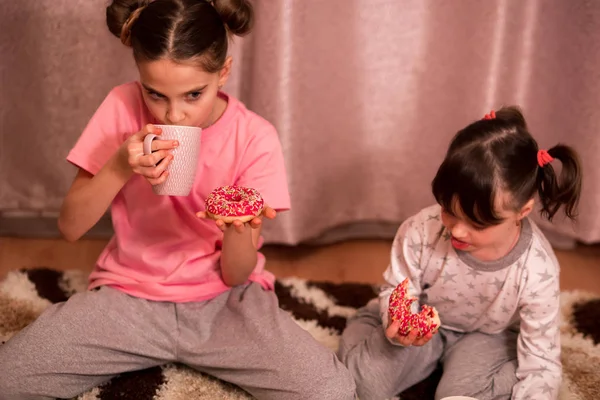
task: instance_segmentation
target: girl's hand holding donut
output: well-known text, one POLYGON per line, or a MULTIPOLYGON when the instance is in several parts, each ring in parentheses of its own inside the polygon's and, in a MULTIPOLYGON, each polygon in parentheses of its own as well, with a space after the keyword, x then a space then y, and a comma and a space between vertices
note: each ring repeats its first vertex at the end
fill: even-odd
POLYGON ((254 189, 234 185, 232 186, 224 186, 216 189, 210 193, 206 200, 206 211, 197 212, 197 217, 214 219, 217 226, 220 230, 224 231, 233 226, 237 232, 242 233, 247 225, 252 229, 257 229, 261 227, 263 217, 270 219, 274 219, 276 215, 276 211, 272 208, 265 205, 260 193, 254 189))
POLYGON ((385 332, 386 337, 389 339, 397 342, 403 346, 407 347, 410 346, 422 346, 426 344, 433 336, 432 332, 428 332, 425 336, 418 337, 418 330, 413 329, 406 335, 401 335, 399 331, 400 330, 401 322, 396 320, 392 322, 390 318, 389 322, 390 322, 385 332))
POLYGON ((129 137, 121 147, 121 151, 130 169, 135 173, 144 176, 153 186, 162 183, 166 180, 168 174, 166 169, 174 157, 169 151, 177 147, 179 142, 171 140, 156 140, 152 141, 152 154, 144 155, 143 147, 144 139, 147 135, 152 133, 159 136, 162 132, 161 129, 151 124, 148 124, 138 132, 129 137))
POLYGON ((247 226, 252 229, 257 229, 261 227, 262 223, 262 218, 273 219, 276 217, 276 212, 272 207, 265 206, 262 211, 260 215, 253 217, 250 221, 244 222, 243 220, 237 219, 230 222, 226 222, 222 219, 216 219, 212 216, 208 215, 208 213, 204 211, 198 212, 196 215, 200 218, 215 219, 215 223, 218 228, 223 232, 229 227, 233 226, 238 233, 242 233, 247 226))
POLYGON ((441 323, 437 310, 433 307, 426 305, 421 305, 421 311, 417 313, 413 313, 411 307, 417 298, 409 295, 409 281, 407 277, 394 289, 389 298, 388 317, 388 324, 385 334, 387 338, 404 346, 423 346, 430 340, 437 331, 441 323))

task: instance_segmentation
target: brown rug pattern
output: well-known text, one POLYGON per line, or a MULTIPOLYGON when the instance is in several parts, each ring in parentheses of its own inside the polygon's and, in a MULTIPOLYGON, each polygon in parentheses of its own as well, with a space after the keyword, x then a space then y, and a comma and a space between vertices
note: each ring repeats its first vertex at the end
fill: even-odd
MULTIPOLYGON (((315 282, 297 278, 287 278, 277 280, 276 291, 282 308, 289 312, 298 324, 308 331, 319 341, 330 348, 336 349, 347 318, 355 313, 356 309, 375 296, 377 288, 366 284, 315 282)), ((559 400, 600 400, 600 296, 581 292, 563 292, 561 296, 563 321, 561 326, 563 351, 564 381, 559 400)), ((105 400, 109 399, 138 400, 167 400, 210 399, 233 400, 252 399, 249 395, 238 388, 179 365, 167 365, 132 373, 122 374, 104 385, 79 396, 79 400, 105 400)), ((32 321, 50 304, 66 300, 74 292, 85 290, 87 277, 79 271, 60 272, 44 268, 11 272, 0 284, 0 345, 32 321)), ((441 372, 438 370, 425 380, 399 395, 401 400, 432 400, 434 391, 441 372)))

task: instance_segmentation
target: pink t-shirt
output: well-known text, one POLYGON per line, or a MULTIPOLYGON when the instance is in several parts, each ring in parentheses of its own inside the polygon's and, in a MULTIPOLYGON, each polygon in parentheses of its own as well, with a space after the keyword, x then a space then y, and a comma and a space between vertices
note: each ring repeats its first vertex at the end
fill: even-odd
MULTIPOLYGON (((90 289, 104 285, 111 286, 131 295, 152 300, 178 302, 200 301, 212 298, 227 290, 220 273, 220 261, 222 234, 213 221, 198 219, 194 213, 205 210, 205 198, 216 187, 235 184, 255 188, 262 194, 266 204, 279 211, 289 209, 290 203, 285 169, 281 147, 276 130, 269 122, 249 110, 235 98, 219 93, 228 103, 225 113, 211 126, 203 130, 197 175, 191 194, 186 197, 156 196, 146 178, 136 174, 125 185, 112 202, 111 213, 115 234, 101 254, 90 277, 90 289)), ((66 160, 95 175, 127 138, 149 123, 157 123, 146 108, 139 83, 133 82, 113 88, 90 121, 76 144, 69 154, 66 160)), ((273 289, 274 276, 264 269, 265 259, 259 252, 257 265, 248 280, 260 283, 266 289, 273 289)))

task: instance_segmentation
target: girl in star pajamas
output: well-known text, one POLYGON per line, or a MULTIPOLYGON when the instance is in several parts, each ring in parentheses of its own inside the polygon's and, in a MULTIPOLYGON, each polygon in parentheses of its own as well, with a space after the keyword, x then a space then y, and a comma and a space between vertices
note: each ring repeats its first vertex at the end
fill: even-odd
POLYGON ((538 200, 542 215, 551 220, 562 205, 568 218, 574 218, 581 187, 581 171, 577 155, 569 146, 560 145, 541 151, 529 132, 521 111, 516 107, 506 107, 470 124, 456 134, 432 183, 432 190, 438 204, 424 209, 404 222, 399 229, 392 246, 390 264, 383 276, 387 282, 378 297, 364 307, 350 320, 341 340, 339 356, 354 375, 360 400, 383 399, 392 397, 427 377, 441 362, 443 374, 435 395, 436 400, 455 395, 473 396, 479 400, 549 400, 557 398, 561 379, 559 316, 559 264, 551 247, 541 231, 528 217, 538 200), (439 313, 441 328, 418 339, 416 330, 403 337, 398 333, 399 322, 390 323, 388 312, 389 298, 394 288, 407 278, 409 282, 409 295, 419 298, 413 305, 415 312, 423 303, 435 307, 439 313), (552 165, 553 159, 562 162, 561 174, 557 176, 552 165))

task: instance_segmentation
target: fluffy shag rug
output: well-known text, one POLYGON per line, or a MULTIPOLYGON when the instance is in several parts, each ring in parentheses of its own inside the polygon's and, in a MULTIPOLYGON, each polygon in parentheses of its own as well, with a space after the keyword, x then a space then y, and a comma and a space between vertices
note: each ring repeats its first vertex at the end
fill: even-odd
MULTIPOLYGON (((297 278, 287 278, 277 280, 276 291, 282 308, 290 312, 297 323, 313 335, 315 339, 332 349, 336 349, 341 331, 345 326, 347 318, 376 294, 376 287, 364 284, 316 282, 297 278)), ((600 400, 600 296, 579 292, 562 292, 562 334, 564 377, 560 400, 600 400)), ((210 399, 231 400, 252 399, 249 395, 238 388, 179 365, 166 365, 116 377, 104 385, 93 389, 77 398, 82 400, 103 399, 169 400, 210 399)), ((22 271, 12 271, 0 284, 0 345, 32 321, 50 304, 66 300, 74 292, 85 290, 87 277, 80 271, 61 272, 44 268, 22 271)), ((429 378, 400 394, 401 400, 431 400, 441 371, 436 371, 429 378)))

